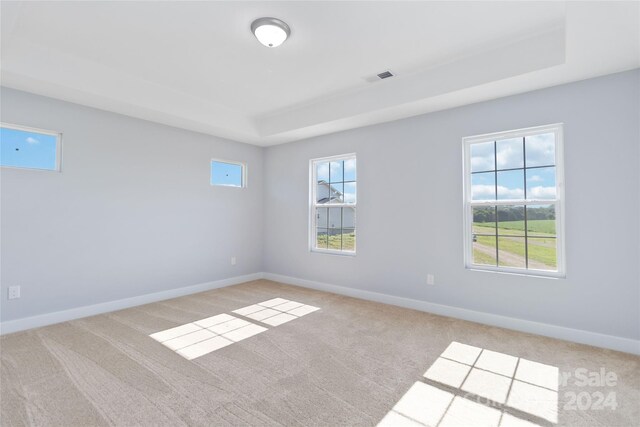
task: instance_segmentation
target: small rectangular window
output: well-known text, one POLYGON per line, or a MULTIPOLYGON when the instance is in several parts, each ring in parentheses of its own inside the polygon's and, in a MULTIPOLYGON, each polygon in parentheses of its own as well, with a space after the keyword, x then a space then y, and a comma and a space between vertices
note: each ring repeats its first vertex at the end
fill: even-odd
POLYGON ((310 249, 313 251, 340 254, 355 254, 356 248, 356 206, 357 202, 356 189, 356 155, 344 155, 340 156, 311 160, 311 183, 310 230, 310 249))
POLYGON ((0 124, 0 166, 7 167, 42 170, 59 171, 60 169, 61 134, 56 132, 43 130, 8 124, 0 124))
POLYGON ((539 275, 564 276, 563 199, 562 125, 551 125, 500 133, 464 138, 465 178, 465 264, 469 268, 539 275))
POLYGON ((211 160, 211 174, 210 181, 211 185, 233 187, 241 188, 246 187, 246 169, 243 163, 215 160, 211 160))

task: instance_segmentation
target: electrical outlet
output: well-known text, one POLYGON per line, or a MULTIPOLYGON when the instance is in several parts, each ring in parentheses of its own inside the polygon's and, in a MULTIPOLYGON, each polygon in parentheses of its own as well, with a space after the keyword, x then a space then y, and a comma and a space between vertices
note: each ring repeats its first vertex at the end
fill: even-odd
POLYGON ((433 274, 428 274, 427 277, 427 284, 430 285, 435 285, 435 278, 433 274))
POLYGON ((231 265, 236 265, 236 257, 234 256, 235 257, 231 257, 231 265))
POLYGON ((20 298, 21 294, 21 290, 20 286, 10 286, 8 289, 8 299, 16 299, 20 298))

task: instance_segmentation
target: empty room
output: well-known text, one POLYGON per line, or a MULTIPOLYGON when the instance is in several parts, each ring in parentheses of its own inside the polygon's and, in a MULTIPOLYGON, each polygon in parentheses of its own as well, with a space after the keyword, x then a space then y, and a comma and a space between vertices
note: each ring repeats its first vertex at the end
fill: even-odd
POLYGON ((0 426, 285 426, 476 427, 640 426, 640 1, 4 1, 0 1, 0 426))

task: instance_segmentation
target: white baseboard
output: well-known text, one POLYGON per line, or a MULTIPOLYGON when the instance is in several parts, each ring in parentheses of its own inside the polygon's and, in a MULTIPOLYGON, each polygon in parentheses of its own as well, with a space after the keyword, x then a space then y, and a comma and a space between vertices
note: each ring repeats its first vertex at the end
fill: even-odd
POLYGON ((24 330, 81 318, 114 311, 164 300, 188 295, 213 289, 220 288, 263 278, 263 273, 256 273, 214 281, 148 294, 76 308, 8 321, 0 322, 0 335, 16 332, 24 330))
POLYGON ((640 355, 640 341, 627 338, 603 334, 498 315, 385 294, 270 273, 254 273, 180 288, 113 301, 8 321, 0 322, 0 334, 6 334, 123 309, 233 285, 264 278, 274 281, 392 305, 509 329, 630 353, 640 355))
POLYGON ((263 273, 263 278, 274 281, 338 294, 408 308, 431 313, 518 331, 524 332, 620 351, 635 354, 640 354, 640 341, 627 338, 603 334, 509 317, 428 302, 358 289, 351 288, 270 273, 263 273))

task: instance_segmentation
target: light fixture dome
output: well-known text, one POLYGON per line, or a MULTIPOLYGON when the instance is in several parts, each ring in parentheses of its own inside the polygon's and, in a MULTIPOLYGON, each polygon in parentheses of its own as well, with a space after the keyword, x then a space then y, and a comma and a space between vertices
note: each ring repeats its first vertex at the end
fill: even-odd
POLYGON ((268 17, 264 17, 255 20, 251 25, 251 30, 254 34, 260 43, 267 47, 273 48, 279 46, 287 39, 290 34, 290 27, 284 22, 276 18, 268 17))

